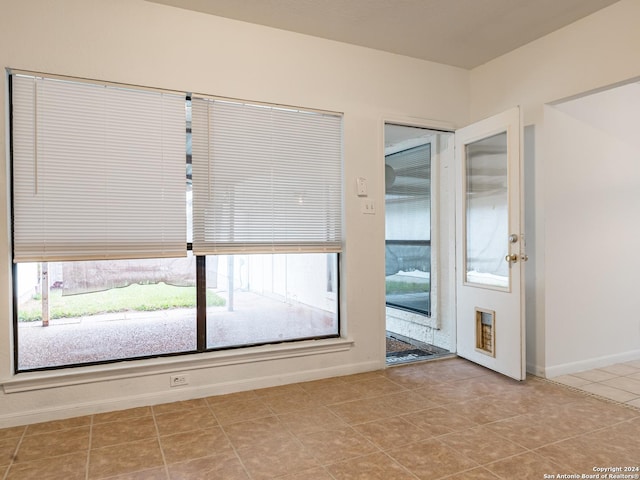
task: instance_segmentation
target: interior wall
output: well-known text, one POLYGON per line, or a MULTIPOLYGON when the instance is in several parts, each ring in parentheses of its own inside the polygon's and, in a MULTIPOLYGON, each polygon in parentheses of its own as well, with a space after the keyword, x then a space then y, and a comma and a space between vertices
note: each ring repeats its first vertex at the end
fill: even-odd
POLYGON ((570 373, 640 357, 640 298, 637 292, 637 278, 640 271, 640 257, 636 256, 640 226, 636 220, 640 207, 640 144, 636 130, 640 120, 640 84, 631 84, 555 105, 546 107, 544 119, 547 131, 546 152, 548 179, 546 187, 546 199, 555 208, 547 210, 546 223, 548 244, 560 247, 547 250, 547 313, 550 318, 563 319, 553 327, 556 334, 547 339, 548 376, 570 373))
MULTIPOLYGON (((523 112, 525 127, 525 172, 530 172, 525 178, 525 195, 529 202, 525 208, 525 223, 533 228, 527 246, 529 261, 526 268, 535 270, 535 280, 527 274, 528 281, 535 283, 527 287, 527 370, 541 375, 555 375, 569 364, 581 361, 582 355, 563 347, 575 343, 575 338, 585 334, 583 329, 573 328, 563 316, 563 292, 568 291, 568 285, 581 271, 560 271, 553 269, 551 260, 574 248, 577 239, 558 238, 550 230, 548 219, 559 206, 557 198, 550 194, 549 185, 570 185, 575 182, 571 169, 552 169, 552 160, 546 150, 546 137, 550 130, 545 123, 544 104, 640 77, 640 31, 637 27, 637 20, 640 16, 640 3, 636 0, 622 0, 613 5, 477 68, 471 71, 471 120, 478 120, 519 104, 523 112), (561 289, 551 294, 551 286, 561 289)), ((601 358, 602 348, 591 349, 590 357, 595 363, 609 361, 601 358)))
MULTIPOLYGON (((293 347, 261 347, 237 361, 228 354, 203 354, 198 364, 179 356, 160 369, 154 361, 129 362, 111 367, 85 367, 73 382, 66 382, 64 372, 14 375, 12 364, 11 262, 7 155, 0 160, 0 323, 0 384, 6 384, 0 395, 0 427, 69 416, 350 373, 384 367, 384 255, 384 215, 362 215, 356 191, 356 177, 367 177, 370 197, 381 207, 384 201, 384 182, 381 155, 383 117, 397 115, 429 123, 430 118, 456 125, 467 124, 469 103, 469 72, 465 70, 137 0, 31 0, 27 2, 2 2, 0 21, 0 66, 18 69, 320 109, 344 113, 345 242, 341 265, 341 329, 350 346, 333 350, 330 341, 322 352, 289 354, 293 347), (190 386, 175 390, 168 387, 170 371, 190 372, 190 386), (7 384, 22 379, 33 381, 26 390, 8 394, 7 384), (41 378, 56 378, 58 382, 46 389, 38 387, 41 378), (268 361, 259 355, 271 352, 268 361), (123 368, 134 376, 122 375, 123 368)), ((8 112, 6 75, 0 76, 0 149, 8 152, 8 112)))

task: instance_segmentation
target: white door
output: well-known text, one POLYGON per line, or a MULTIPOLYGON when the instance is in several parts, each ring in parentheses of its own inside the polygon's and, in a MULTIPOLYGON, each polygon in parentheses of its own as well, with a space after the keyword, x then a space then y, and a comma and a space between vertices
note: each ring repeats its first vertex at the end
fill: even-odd
POLYGON ((503 113, 466 127, 456 132, 456 292, 457 355, 518 380, 525 379, 524 302, 524 273, 523 264, 526 259, 524 248, 521 181, 520 108, 514 108, 503 113))

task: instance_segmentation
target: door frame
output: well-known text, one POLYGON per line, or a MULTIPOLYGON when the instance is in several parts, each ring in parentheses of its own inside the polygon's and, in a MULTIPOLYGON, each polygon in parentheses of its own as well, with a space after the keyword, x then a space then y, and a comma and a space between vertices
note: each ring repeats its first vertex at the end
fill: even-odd
MULTIPOLYGON (((428 326, 432 328, 440 328, 443 321, 443 306, 448 313, 444 321, 451 322, 450 337, 450 350, 452 354, 456 353, 457 338, 456 325, 456 307, 455 244, 445 261, 441 262, 442 238, 455 238, 455 154, 454 150, 455 140, 455 126, 449 123, 414 117, 386 114, 381 117, 379 135, 380 159, 377 166, 380 170, 379 189, 383 192, 381 205, 377 209, 385 220, 386 212, 384 203, 385 181, 384 165, 385 153, 385 125, 389 124, 433 130, 452 135, 450 164, 444 166, 438 161, 431 161, 431 178, 441 179, 444 168, 448 170, 446 186, 437 181, 431 183, 431 230, 438 233, 431 238, 431 314, 430 321, 428 326), (442 191, 448 192, 449 196, 443 208, 442 191), (446 222, 446 235, 442 231, 442 226, 446 222), (453 274, 445 275, 445 271, 453 274), (443 217, 450 220, 445 222, 443 217)), ((385 289, 381 279, 382 287, 383 333, 386 329, 386 312, 385 289)), ((386 352, 385 339, 383 334, 381 341, 382 345, 382 353, 386 352)), ((383 235, 380 252, 385 252, 383 235)))

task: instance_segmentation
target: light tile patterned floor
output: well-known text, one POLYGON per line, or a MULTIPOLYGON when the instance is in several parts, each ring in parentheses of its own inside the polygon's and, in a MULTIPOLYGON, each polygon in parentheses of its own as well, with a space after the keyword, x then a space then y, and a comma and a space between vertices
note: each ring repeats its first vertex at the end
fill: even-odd
POLYGON ((597 369, 589 370, 568 375, 559 376, 551 380, 594 394, 619 402, 628 404, 636 407, 640 407, 640 360, 636 360, 597 369))
POLYGON ((113 480, 226 479, 339 480, 356 479, 413 480, 452 479, 543 479, 545 474, 592 474, 594 467, 640 466, 640 409, 616 404, 534 377, 518 383, 460 359, 450 359, 402 366, 376 372, 69 419, 0 430, 0 479, 108 479, 113 480))

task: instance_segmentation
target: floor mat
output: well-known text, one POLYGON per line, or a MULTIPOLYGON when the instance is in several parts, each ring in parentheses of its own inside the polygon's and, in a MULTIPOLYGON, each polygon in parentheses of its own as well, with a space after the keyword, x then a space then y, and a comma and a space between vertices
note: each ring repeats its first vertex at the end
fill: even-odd
POLYGON ((433 358, 437 358, 441 356, 451 354, 446 350, 435 346, 412 340, 392 332, 387 332, 386 341, 386 361, 387 365, 392 365, 413 362, 433 358))
POLYGON ((393 337, 387 336, 386 339, 386 352, 388 353, 397 352, 415 349, 415 345, 409 343, 398 339, 393 337))
POLYGON ((388 365, 412 362, 423 360, 427 359, 434 356, 435 354, 425 350, 415 349, 387 353, 386 358, 386 362, 388 365))

